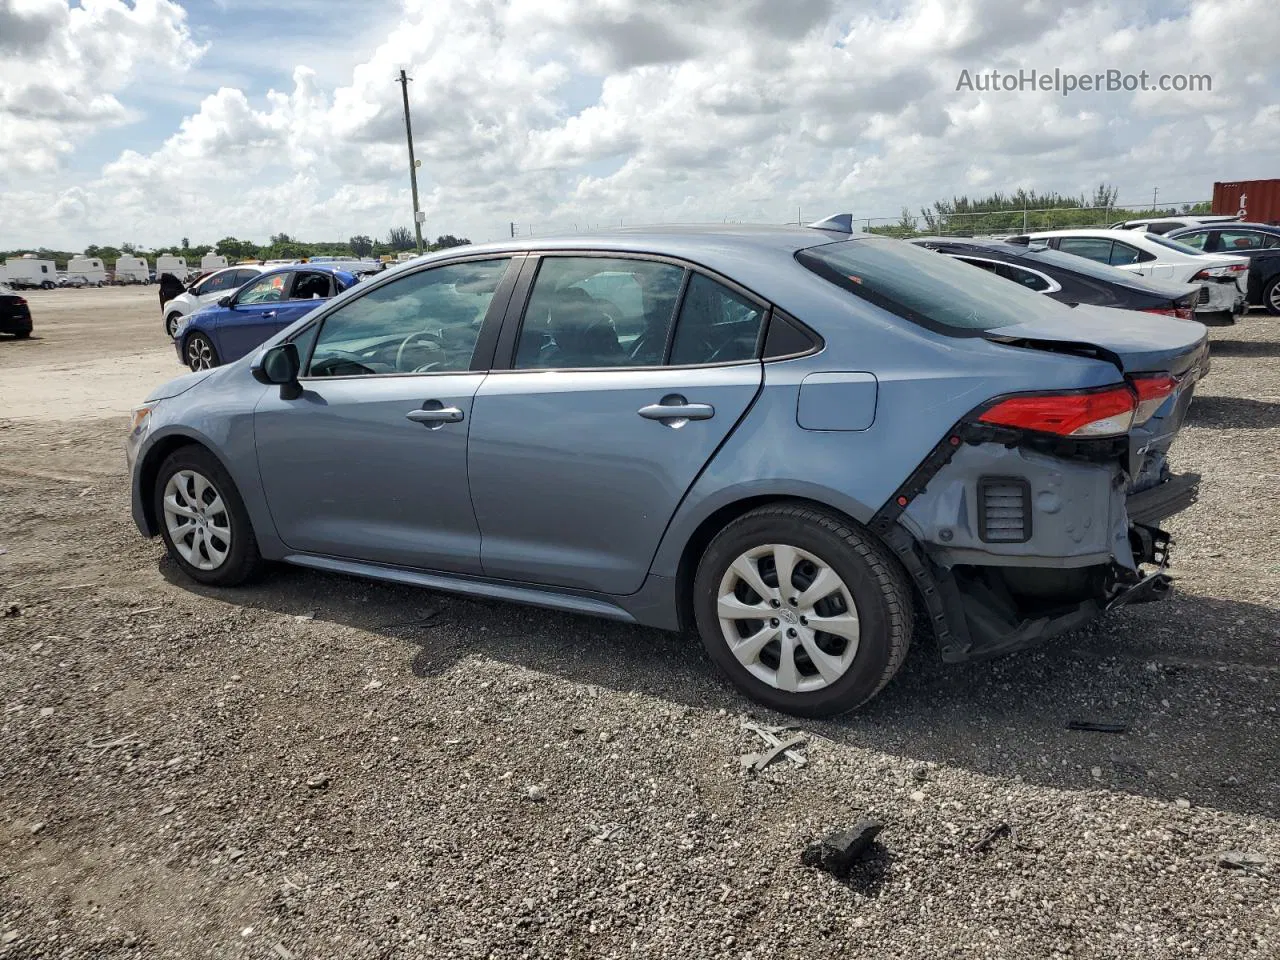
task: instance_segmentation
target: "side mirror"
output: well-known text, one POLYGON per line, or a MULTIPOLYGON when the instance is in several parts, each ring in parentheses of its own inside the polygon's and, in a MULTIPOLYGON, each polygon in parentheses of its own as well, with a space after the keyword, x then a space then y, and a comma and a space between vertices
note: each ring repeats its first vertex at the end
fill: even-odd
POLYGON ((232 297, 229 295, 221 298, 217 303, 218 307, 225 308, 230 307, 232 303, 232 297))
POLYGON ((268 349, 253 365, 252 372, 255 379, 264 384, 281 385, 281 395, 287 399, 294 398, 302 393, 298 380, 300 372, 300 356, 296 343, 286 342, 268 349))

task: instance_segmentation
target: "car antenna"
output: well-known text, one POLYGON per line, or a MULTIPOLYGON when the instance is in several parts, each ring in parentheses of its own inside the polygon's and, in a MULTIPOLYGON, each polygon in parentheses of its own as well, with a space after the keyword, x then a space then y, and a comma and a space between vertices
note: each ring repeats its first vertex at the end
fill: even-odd
POLYGON ((852 234, 852 213, 842 213, 833 215, 821 220, 808 224, 810 228, 818 229, 847 234, 852 234))

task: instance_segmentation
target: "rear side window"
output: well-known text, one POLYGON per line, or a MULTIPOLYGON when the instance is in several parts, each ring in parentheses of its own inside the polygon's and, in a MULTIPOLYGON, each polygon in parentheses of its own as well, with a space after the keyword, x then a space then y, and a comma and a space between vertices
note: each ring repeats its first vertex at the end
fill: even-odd
POLYGON ((1141 251, 1137 248, 1124 243, 1114 242, 1109 263, 1114 266, 1120 266, 1134 264, 1141 261, 1141 251))
POLYGON ((1092 260, 1099 263, 1106 264, 1111 263, 1112 247, 1113 242, 1108 239, 1104 239, 1088 237, 1062 237, 1057 248, 1064 253, 1092 260))
POLYGON ((589 368, 661 365, 685 271, 674 265, 654 261, 601 257, 547 257, 542 258, 524 317, 515 358, 514 369, 589 368))
POLYGON ((1017 283, 1026 288, 1036 292, 1043 292, 1051 289, 1052 284, 1044 275, 1009 264, 1001 264, 997 272, 1002 276, 1017 283))
POLYGON ((764 311, 762 307, 703 274, 692 274, 680 310, 669 363, 673 365, 685 365, 732 362, 752 359, 756 356, 764 311))
POLYGON ((857 296, 920 325, 954 335, 968 335, 1021 323, 1047 310, 1068 309, 1029 290, 964 263, 905 242, 886 238, 843 241, 798 251, 795 259, 815 274, 857 296))
POLYGON ((328 298, 331 294, 331 278, 328 274, 316 272, 300 272, 295 277, 290 299, 297 300, 328 298))

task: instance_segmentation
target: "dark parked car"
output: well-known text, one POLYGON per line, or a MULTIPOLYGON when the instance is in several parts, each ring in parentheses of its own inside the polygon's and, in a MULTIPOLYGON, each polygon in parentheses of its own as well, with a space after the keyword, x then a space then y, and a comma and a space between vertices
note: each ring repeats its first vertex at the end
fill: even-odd
POLYGON ((208 369, 239 358, 313 310, 322 303, 357 283, 355 275, 330 266, 300 264, 283 267, 263 273, 215 303, 177 320, 174 327, 174 340, 179 360, 194 370, 208 369))
POLYGON ((1199 286, 1151 279, 1132 274, 1080 257, 1056 251, 1043 244, 1012 241, 925 237, 910 241, 981 268, 1064 303, 1130 309, 1193 320, 1199 286))
POLYGON ((0 284, 0 333, 13 335, 18 338, 30 337, 33 327, 31 315, 27 300, 6 285, 0 284))
POLYGON ((1249 305, 1265 307, 1272 315, 1280 315, 1280 226, 1246 222, 1232 222, 1219 225, 1204 225, 1175 231, 1168 234, 1169 238, 1209 253, 1227 253, 1249 257, 1250 263, 1247 296, 1249 305))
POLYGON ((696 628, 711 658, 747 693, 774 708, 807 715, 839 714, 872 698, 903 664, 918 610, 950 663, 1008 652, 1076 628, 1109 608, 1165 596, 1168 537, 1158 525, 1196 499, 1198 477, 1172 474, 1167 457, 1209 357, 1203 325, 1084 304, 1073 308, 905 241, 852 233, 848 216, 809 227, 673 227, 461 247, 411 261, 346 290, 235 363, 187 374, 155 390, 136 412, 127 442, 133 517, 143 534, 162 537, 177 568, 200 583, 226 587, 246 581, 268 560, 477 596, 523 602, 669 629, 696 628))

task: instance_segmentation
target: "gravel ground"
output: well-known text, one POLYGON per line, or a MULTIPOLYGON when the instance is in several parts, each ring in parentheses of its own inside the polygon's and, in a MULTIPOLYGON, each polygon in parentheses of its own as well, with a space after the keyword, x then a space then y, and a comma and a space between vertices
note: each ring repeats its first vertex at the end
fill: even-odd
MULTIPOLYGON (((752 708, 716 677, 695 643, 677 635, 281 567, 243 591, 206 590, 183 579, 129 522, 120 417, 85 420, 8 400, 0 439, 0 958, 109 957, 347 958, 472 957, 1253 957, 1280 957, 1280 720, 1277 716, 1280 626, 1280 321, 1255 313, 1236 327, 1214 330, 1214 364, 1174 453, 1178 466, 1205 474, 1202 502, 1175 520, 1175 599, 1124 611, 1044 649, 985 664, 946 667, 921 643, 890 688, 859 715, 805 727, 804 767, 783 760, 759 774, 743 774, 738 757, 763 745, 740 725, 752 708), (800 851, 817 836, 870 816, 886 825, 873 854, 844 882, 800 864, 800 851), (1124 735, 1067 731, 1070 718, 1125 721, 1124 735), (1222 865, 1224 851, 1257 855, 1245 870, 1222 865)), ((119 356, 159 357, 164 337, 148 311, 119 356)), ((60 318, 50 308, 38 359, 56 367, 60 318)), ((0 341, 0 380, 32 360, 0 341)))

